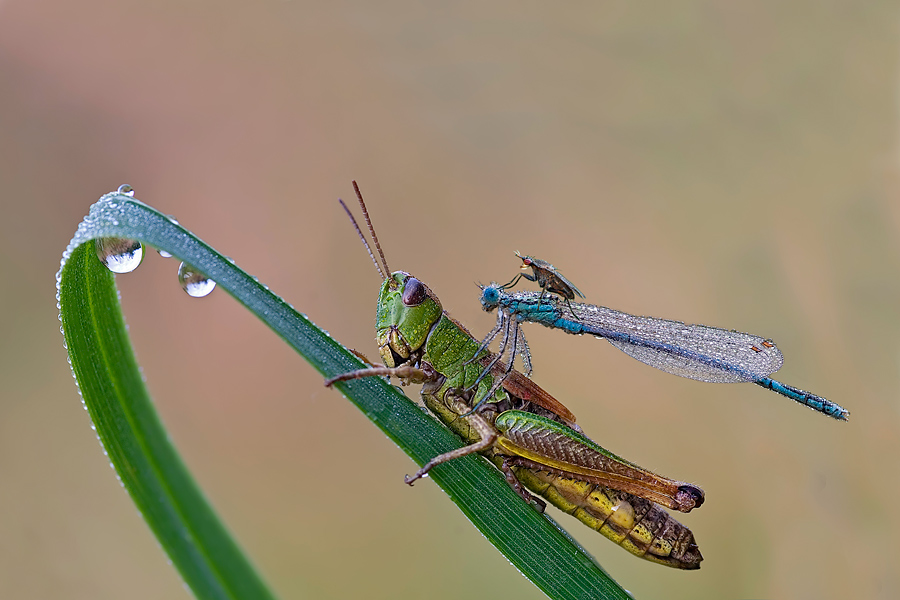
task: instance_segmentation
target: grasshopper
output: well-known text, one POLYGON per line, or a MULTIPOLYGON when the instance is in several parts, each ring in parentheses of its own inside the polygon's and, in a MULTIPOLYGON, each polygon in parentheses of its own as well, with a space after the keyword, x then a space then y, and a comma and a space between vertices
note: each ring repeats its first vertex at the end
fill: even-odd
POLYGON ((668 514, 660 505, 685 513, 702 504, 705 495, 699 487, 660 476, 610 453, 579 432, 571 411, 519 371, 510 370, 475 339, 465 327, 445 313, 438 298, 422 281, 403 271, 390 272, 357 184, 352 183, 381 262, 380 266, 352 214, 341 201, 383 280, 376 315, 376 337, 383 364, 343 374, 325 381, 327 387, 338 381, 374 376, 398 377, 402 383, 422 384, 421 396, 426 407, 469 444, 433 458, 405 482, 411 484, 441 463, 478 451, 501 469, 508 483, 524 499, 542 512, 546 505, 538 496, 576 518, 635 555, 656 563, 682 569, 698 569, 702 558, 691 531, 668 514), (491 396, 476 411, 473 406, 487 395, 491 396), (497 377, 502 378, 502 385, 494 385, 497 377))

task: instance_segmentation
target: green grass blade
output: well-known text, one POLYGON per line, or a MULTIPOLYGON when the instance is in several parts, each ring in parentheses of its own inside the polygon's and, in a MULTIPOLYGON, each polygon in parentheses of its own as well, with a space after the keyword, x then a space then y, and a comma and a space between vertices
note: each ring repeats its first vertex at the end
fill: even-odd
MULTIPOLYGON (((196 595, 202 598, 265 598, 272 597, 220 524, 169 442, 144 386, 126 334, 112 274, 97 260, 91 240, 101 237, 131 238, 164 250, 198 268, 265 322, 326 378, 363 366, 355 356, 241 269, 165 215, 126 195, 108 194, 93 206, 63 256, 59 279, 61 315, 73 370, 97 432, 123 483, 171 559, 196 595)), ((483 534, 529 579, 551 598, 630 598, 556 523, 526 505, 482 457, 470 456, 437 466, 430 475, 483 534)), ((420 465, 435 455, 460 446, 460 439, 381 378, 369 378, 338 384, 339 390, 420 465)))
POLYGON ((85 403, 106 451, 122 482, 167 553, 197 597, 205 599, 273 598, 210 508, 168 439, 143 383, 125 329, 112 274, 98 260, 92 243, 80 245, 72 254, 62 270, 60 289, 61 316, 71 363, 85 403))

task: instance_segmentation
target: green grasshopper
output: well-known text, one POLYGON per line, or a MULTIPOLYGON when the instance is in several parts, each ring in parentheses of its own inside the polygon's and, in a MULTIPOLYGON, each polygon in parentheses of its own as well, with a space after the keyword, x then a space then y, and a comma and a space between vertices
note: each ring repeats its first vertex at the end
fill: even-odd
POLYGON ((438 298, 424 283, 404 271, 390 272, 356 182, 352 183, 382 264, 378 262, 351 212, 343 205, 383 280, 377 308, 376 339, 385 367, 375 366, 343 374, 325 381, 327 387, 338 381, 374 376, 398 377, 402 383, 423 384, 421 395, 426 407, 469 444, 433 458, 405 482, 411 484, 439 464, 477 451, 494 463, 521 497, 542 512, 547 504, 531 494, 536 494, 639 557, 678 569, 698 569, 702 558, 691 531, 657 505, 685 512, 702 504, 705 494, 697 486, 659 476, 609 452, 579 432, 573 413, 528 378, 495 359, 467 329, 444 311, 438 298), (478 411, 472 410, 476 400, 491 395, 478 411), (493 382, 501 376, 502 386, 493 382))

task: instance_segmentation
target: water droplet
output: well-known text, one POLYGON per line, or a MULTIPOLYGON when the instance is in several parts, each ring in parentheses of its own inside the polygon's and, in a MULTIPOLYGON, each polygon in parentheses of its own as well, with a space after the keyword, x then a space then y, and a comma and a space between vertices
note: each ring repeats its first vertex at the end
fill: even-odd
POLYGON ((174 255, 166 251, 161 249, 157 249, 158 254, 162 257, 165 258, 170 258, 174 255))
POLYGON ((143 255, 143 247, 139 241, 120 238, 99 238, 94 241, 98 258, 111 271, 115 273, 127 273, 132 271, 140 265, 143 255))
POLYGON ((133 187, 127 184, 123 184, 118 187, 117 192, 120 194, 128 196, 133 197, 135 193, 133 187))
POLYGON ((183 289, 192 297, 202 297, 208 295, 216 286, 215 281, 209 279, 195 268, 183 262, 182 262, 178 271, 178 279, 183 289))

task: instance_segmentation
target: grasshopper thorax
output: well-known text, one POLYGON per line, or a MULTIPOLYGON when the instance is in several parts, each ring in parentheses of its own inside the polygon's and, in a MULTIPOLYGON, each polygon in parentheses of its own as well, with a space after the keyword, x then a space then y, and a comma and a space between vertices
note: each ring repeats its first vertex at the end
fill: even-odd
POLYGON ((378 303, 376 319, 376 339, 383 362, 390 367, 406 363, 411 355, 420 349, 424 345, 433 326, 441 317, 443 310, 439 300, 426 285, 406 272, 398 271, 391 274, 382 285, 378 303))

